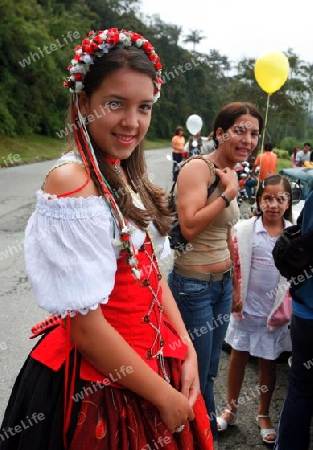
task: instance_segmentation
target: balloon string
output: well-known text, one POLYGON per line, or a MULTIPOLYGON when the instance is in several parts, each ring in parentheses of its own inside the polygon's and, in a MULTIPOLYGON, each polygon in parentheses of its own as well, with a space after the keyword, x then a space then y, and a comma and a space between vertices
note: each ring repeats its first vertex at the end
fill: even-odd
POLYGON ((268 94, 267 98, 267 102, 265 116, 263 129, 262 133, 261 144, 261 154, 263 151, 264 143, 266 130, 267 126, 268 116, 269 104, 270 98, 270 94, 268 94))
MULTIPOLYGON (((269 108, 270 94, 268 94, 267 99, 266 109, 264 123, 261 140, 261 154, 263 153, 265 136, 266 128, 267 127, 268 113, 269 108)), ((259 179, 258 180, 255 192, 257 192, 258 191, 260 182, 259 179)), ((261 157, 260 166, 260 173, 261 171, 262 159, 261 157)))

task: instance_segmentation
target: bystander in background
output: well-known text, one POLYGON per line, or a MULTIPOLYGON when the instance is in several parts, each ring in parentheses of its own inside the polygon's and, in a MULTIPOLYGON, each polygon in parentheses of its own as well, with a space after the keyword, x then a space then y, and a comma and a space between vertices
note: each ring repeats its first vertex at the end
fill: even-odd
POLYGON ((270 141, 264 144, 264 152, 258 155, 255 161, 254 166, 251 171, 249 179, 245 183, 245 187, 248 198, 251 202, 255 202, 252 199, 252 188, 256 187, 258 183, 264 180, 268 175, 276 174, 277 164, 277 155, 273 151, 273 145, 270 141), (259 173, 258 180, 255 176, 255 172, 258 166, 259 168, 259 173))
POLYGON ((179 164, 182 162, 185 143, 184 131, 182 127, 177 125, 174 136, 172 138, 172 151, 173 169, 172 174, 173 172, 173 182, 176 181, 178 175, 179 169, 179 164))
POLYGON ((305 144, 304 142, 303 150, 300 150, 296 155, 296 166, 299 167, 303 167, 305 162, 307 161, 310 162, 311 152, 311 144, 307 142, 305 144))

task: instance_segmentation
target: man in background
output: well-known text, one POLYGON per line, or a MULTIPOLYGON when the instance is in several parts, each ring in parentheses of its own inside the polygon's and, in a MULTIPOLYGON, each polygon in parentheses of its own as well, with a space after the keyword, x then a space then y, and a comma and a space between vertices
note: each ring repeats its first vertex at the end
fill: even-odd
POLYGON ((310 162, 311 151, 311 144, 307 142, 308 143, 304 143, 303 150, 298 151, 296 155, 296 166, 299 167, 303 167, 305 161, 306 163, 306 161, 310 162))
POLYGON ((256 187, 258 183, 263 181, 267 176, 276 173, 278 159, 276 154, 272 152, 273 148, 273 144, 270 142, 264 143, 264 149, 263 153, 258 155, 254 163, 253 169, 251 170, 250 177, 245 183, 245 187, 248 198, 252 203, 252 188, 256 187), (255 171, 258 166, 259 168, 259 174, 258 181, 255 177, 255 171))

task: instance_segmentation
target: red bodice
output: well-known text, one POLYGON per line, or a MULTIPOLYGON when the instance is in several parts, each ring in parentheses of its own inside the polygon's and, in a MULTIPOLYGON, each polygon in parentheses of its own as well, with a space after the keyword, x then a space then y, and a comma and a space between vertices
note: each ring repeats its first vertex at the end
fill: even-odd
MULTIPOLYGON (((109 297, 108 303, 101 305, 103 315, 106 319, 123 337, 129 344, 146 362, 154 370, 160 374, 160 363, 157 355, 161 352, 164 357, 172 357, 183 360, 186 354, 187 348, 166 318, 163 312, 162 301, 162 291, 159 281, 160 276, 150 243, 146 242, 140 249, 137 255, 138 265, 141 271, 141 277, 139 281, 132 275, 130 266, 126 261, 126 256, 123 252, 118 260, 115 286, 109 297)), ((58 326, 47 335, 31 353, 31 357, 56 371, 64 364, 68 351, 73 347, 66 345, 67 337, 63 326, 58 326)), ((112 379, 101 373, 83 357, 80 369, 80 375, 82 379, 102 383, 104 379, 112 379)), ((110 381, 110 385, 118 385, 110 381)))

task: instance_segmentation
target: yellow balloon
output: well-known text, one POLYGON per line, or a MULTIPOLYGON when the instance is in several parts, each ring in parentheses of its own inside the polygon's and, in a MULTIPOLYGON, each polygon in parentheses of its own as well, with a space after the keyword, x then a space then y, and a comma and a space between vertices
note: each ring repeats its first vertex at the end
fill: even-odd
POLYGON ((288 77, 289 71, 289 62, 287 57, 281 52, 270 52, 258 58, 256 61, 254 69, 255 75, 256 80, 262 89, 269 94, 272 94, 281 88, 286 81, 288 77))

